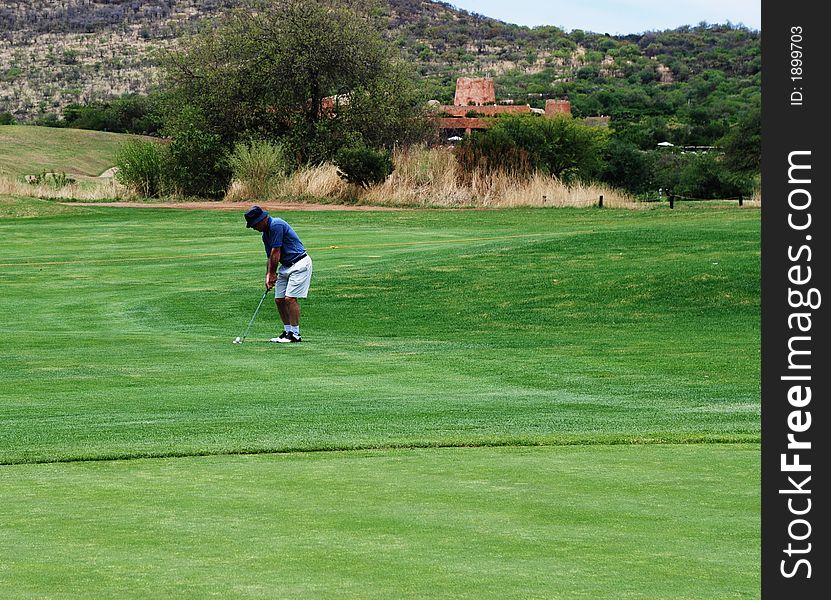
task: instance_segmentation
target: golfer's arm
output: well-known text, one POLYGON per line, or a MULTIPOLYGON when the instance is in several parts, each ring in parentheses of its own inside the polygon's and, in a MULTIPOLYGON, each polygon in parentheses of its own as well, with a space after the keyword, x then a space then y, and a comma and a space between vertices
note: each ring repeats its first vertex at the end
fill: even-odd
POLYGON ((267 274, 271 273, 276 276, 280 258, 281 254, 281 247, 272 248, 271 252, 268 258, 267 267, 267 274))

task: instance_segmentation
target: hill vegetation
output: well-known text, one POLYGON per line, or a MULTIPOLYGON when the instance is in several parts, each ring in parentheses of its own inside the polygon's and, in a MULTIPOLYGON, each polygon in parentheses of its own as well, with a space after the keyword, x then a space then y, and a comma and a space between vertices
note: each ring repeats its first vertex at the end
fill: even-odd
MULTIPOLYGON (((456 76, 485 73, 496 78, 497 97, 541 106, 546 97, 570 96, 576 116, 606 114, 617 120, 637 121, 650 117, 660 118, 645 137, 671 137, 670 141, 692 143, 722 135, 746 106, 757 102, 760 93, 761 33, 731 24, 686 26, 674 30, 622 36, 576 30, 566 32, 556 27, 522 27, 453 8, 449 4, 419 0, 388 0, 376 5, 371 13, 387 36, 415 66, 425 99, 451 102, 456 76)), ((58 4, 44 0, 23 0, 0 8, 0 113, 7 112, 24 121, 60 112, 69 104, 109 100, 128 93, 145 93, 158 83, 158 49, 173 48, 183 33, 195 30, 202 19, 212 18, 240 4, 242 0, 107 0, 67 0, 58 4)))

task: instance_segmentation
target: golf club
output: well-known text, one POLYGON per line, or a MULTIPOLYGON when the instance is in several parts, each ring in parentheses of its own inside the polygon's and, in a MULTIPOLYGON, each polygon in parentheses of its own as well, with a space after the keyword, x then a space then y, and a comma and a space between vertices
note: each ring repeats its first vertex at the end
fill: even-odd
POLYGON ((270 290, 268 287, 264 292, 260 300, 254 313, 251 318, 245 331, 242 336, 236 337, 233 341, 234 344, 242 344, 247 335, 266 296, 270 290))

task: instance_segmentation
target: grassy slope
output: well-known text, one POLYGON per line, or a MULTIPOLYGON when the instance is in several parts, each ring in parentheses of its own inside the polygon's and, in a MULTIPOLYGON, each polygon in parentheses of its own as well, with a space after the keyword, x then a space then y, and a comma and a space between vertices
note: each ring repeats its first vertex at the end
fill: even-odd
POLYGON ((14 125, 0 127, 0 175, 17 176, 46 172, 64 172, 70 175, 95 177, 114 165, 114 159, 119 147, 130 139, 153 139, 140 136, 83 130, 14 125))
POLYGON ((275 310, 267 304, 243 347, 229 342, 243 330, 259 298, 264 261, 260 240, 242 227, 240 214, 92 209, 74 216, 0 222, 1 313, 17 317, 2 324, 0 347, 4 426, 0 432, 0 462, 232 452, 418 445, 724 440, 759 440, 759 212, 733 209, 645 212, 560 210, 370 213, 297 213, 289 216, 315 258, 314 288, 303 313, 304 345, 282 348, 264 342, 278 330, 275 310))

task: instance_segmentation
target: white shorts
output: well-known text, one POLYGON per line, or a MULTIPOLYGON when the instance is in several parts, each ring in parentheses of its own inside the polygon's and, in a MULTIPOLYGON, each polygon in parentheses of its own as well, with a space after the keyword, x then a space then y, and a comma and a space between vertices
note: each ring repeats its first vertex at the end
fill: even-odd
POLYGON ((310 257, 307 256, 302 259, 288 268, 282 265, 278 269, 278 277, 275 286, 275 298, 285 298, 286 296, 294 298, 306 298, 309 290, 312 272, 312 262, 310 257))

